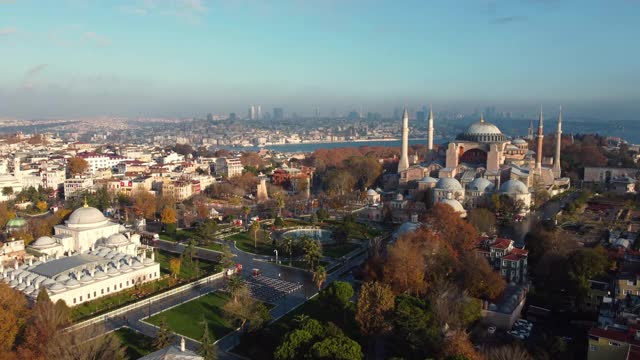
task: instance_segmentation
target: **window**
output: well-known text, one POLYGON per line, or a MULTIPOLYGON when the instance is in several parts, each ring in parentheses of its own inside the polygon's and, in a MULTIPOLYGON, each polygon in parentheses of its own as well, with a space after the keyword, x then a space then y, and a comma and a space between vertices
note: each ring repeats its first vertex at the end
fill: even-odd
POLYGON ((87 299, 90 299, 90 293, 87 294, 87 299))
POLYGON ((627 289, 623 290, 624 295, 631 295, 632 291, 627 289))
POLYGON ((122 289, 122 283, 120 283, 119 286, 120 289, 122 289))
POLYGON ((76 298, 73 298, 73 303, 76 304, 76 298))
POLYGON ((126 286, 129 286, 129 281, 126 281, 126 286))
POLYGON ((97 296, 97 292, 95 290, 93 294, 94 298, 97 296))
POLYGON ((79 301, 82 301, 82 296, 80 296, 79 299, 79 301))
POLYGON ((104 289, 101 289, 101 295, 104 294, 104 289))
POLYGON ((506 267, 508 266, 508 263, 505 259, 502 263, 503 266, 506 267))
POLYGON ((110 292, 110 287, 107 287, 107 293, 110 292))

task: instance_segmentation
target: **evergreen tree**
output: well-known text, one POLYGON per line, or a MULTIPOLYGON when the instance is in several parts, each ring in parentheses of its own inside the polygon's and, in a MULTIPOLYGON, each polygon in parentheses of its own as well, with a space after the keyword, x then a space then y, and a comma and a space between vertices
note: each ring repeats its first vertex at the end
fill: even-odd
POLYGON ((167 323, 166 318, 162 317, 160 320, 158 333, 154 341, 153 345, 156 350, 162 349, 170 345, 173 341, 174 336, 169 328, 167 323))
POLYGON ((208 323, 202 315, 201 325, 203 326, 203 334, 200 340, 201 345, 198 351, 198 355, 200 355, 205 360, 217 360, 217 354, 216 349, 210 334, 208 327, 208 323))

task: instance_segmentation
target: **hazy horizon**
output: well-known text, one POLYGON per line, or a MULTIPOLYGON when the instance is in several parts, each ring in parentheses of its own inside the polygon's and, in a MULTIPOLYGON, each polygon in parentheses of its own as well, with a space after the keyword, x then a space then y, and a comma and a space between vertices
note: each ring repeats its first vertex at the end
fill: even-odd
POLYGON ((636 120, 640 111, 640 47, 633 46, 640 34, 636 21, 640 16, 640 2, 627 0, 581 1, 579 7, 566 0, 470 0, 453 4, 449 1, 406 1, 401 4, 388 0, 371 1, 251 0, 158 0, 104 1, 74 0, 51 2, 0 0, 0 48, 3 52, 0 82, 0 117, 45 118, 96 116, 153 117, 188 117, 235 112, 245 117, 248 105, 260 103, 264 112, 272 112, 274 106, 309 116, 317 106, 323 115, 359 110, 388 114, 397 106, 419 107, 432 103, 437 111, 471 111, 494 105, 497 111, 534 112, 541 104, 552 115, 563 104, 568 114, 604 120, 636 120))

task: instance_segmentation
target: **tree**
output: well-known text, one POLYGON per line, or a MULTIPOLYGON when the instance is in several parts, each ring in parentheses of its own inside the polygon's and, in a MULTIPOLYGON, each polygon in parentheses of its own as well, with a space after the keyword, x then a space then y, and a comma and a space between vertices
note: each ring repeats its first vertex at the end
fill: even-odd
POLYGON ((500 296, 506 286, 505 280, 501 277, 499 273, 493 270, 485 258, 472 253, 464 255, 462 259, 461 274, 464 287, 472 297, 494 300, 500 296))
POLYGON ((473 225, 480 233, 492 234, 495 230, 496 222, 496 218, 493 212, 485 208, 475 208, 468 211, 467 221, 473 225))
POLYGON ((277 216, 274 221, 274 226, 278 228, 280 228, 284 226, 285 224, 283 220, 280 216, 277 216))
POLYGON ((392 329, 390 320, 394 306, 395 297, 389 286, 385 284, 377 282, 370 282, 364 284, 361 289, 357 304, 356 320, 363 334, 367 336, 377 336, 385 334, 392 329))
POLYGON ((181 269, 181 259, 179 258, 171 258, 169 262, 169 266, 172 276, 176 279, 180 273, 181 269))
POLYGON ((239 301, 240 292, 245 288, 246 288, 246 284, 245 283, 240 276, 234 275, 227 279, 226 286, 227 291, 231 294, 234 303, 239 301))
POLYGON ((166 318, 162 316, 159 322, 159 329, 155 339, 153 343, 153 347, 157 350, 162 349, 172 344, 174 335, 169 328, 166 318))
POLYGON ((217 223, 215 220, 207 219, 199 224, 196 228, 193 234, 195 238, 199 240, 202 243, 210 243, 214 236, 217 230, 217 223))
POLYGON ((13 346, 18 334, 25 322, 27 311, 27 305, 25 297, 21 294, 9 287, 6 283, 2 282, 0 285, 0 332, 2 335, 0 338, 0 353, 9 352, 13 346))
POLYGON ((608 259, 606 250, 600 246, 594 249, 590 248, 582 248, 575 252, 569 259, 569 278, 574 281, 575 294, 578 304, 582 304, 587 296, 590 288, 589 280, 604 274, 608 268, 608 259))
POLYGON ((445 336, 445 338, 442 349, 442 358, 449 358, 462 357, 470 360, 482 360, 482 356, 475 350, 473 345, 471 342, 467 333, 463 331, 452 331, 445 336))
POLYGON ((363 358, 361 347, 357 342, 345 336, 338 337, 330 337, 314 344, 310 350, 311 359, 324 359, 347 360, 359 360, 363 358))
POLYGON ((440 328, 431 310, 426 302, 418 298, 407 295, 401 295, 396 298, 396 304, 393 318, 395 347, 408 358, 427 358, 441 347, 442 337, 440 328))
POLYGON ((316 213, 317 217, 320 222, 324 222, 324 221, 329 219, 330 216, 328 211, 326 209, 322 208, 321 208, 316 211, 316 213))
POLYGON ((174 208, 170 207, 166 207, 162 210, 161 217, 161 222, 166 225, 167 224, 175 224, 177 223, 176 212, 174 208))
POLYGON ((245 217, 245 222, 248 223, 248 217, 251 211, 250 207, 245 205, 245 206, 242 207, 242 211, 245 217))
POLYGON ((254 248, 257 248, 257 234, 260 229, 260 225, 258 221, 253 221, 250 227, 250 230, 252 233, 254 241, 254 248))
POLYGON ((67 162, 67 169, 71 175, 77 175, 85 173, 89 168, 89 164, 85 159, 78 157, 71 157, 67 162))
POLYGON ((251 298, 248 288, 246 286, 239 289, 236 294, 237 301, 229 301, 223 306, 223 310, 226 316, 232 321, 236 322, 241 332, 247 330, 251 331, 260 328, 264 323, 268 321, 270 317, 269 312, 262 302, 256 301, 251 298))
POLYGON ((48 209, 48 205, 46 201, 38 201, 36 204, 36 208, 41 212, 43 212, 48 209))
POLYGON ((36 303, 49 302, 51 301, 47 291, 43 286, 38 293, 36 300, 36 303))
POLYGON ((419 296, 426 290, 426 283, 424 277, 425 267, 426 265, 421 244, 413 240, 414 238, 410 236, 404 236, 399 239, 390 247, 386 264, 384 268, 384 278, 386 283, 390 284, 396 293, 407 293, 419 296))
POLYGON ((217 360, 217 352, 214 343, 213 339, 211 337, 209 330, 208 323, 205 319, 203 314, 200 324, 203 328, 203 333, 200 339, 201 344, 198 353, 204 360, 217 360))
POLYGON ((2 188, 2 195, 6 197, 13 195, 14 191, 13 187, 7 186, 6 186, 2 188))
POLYGON ((319 292, 322 288, 322 284, 326 281, 327 276, 327 272, 323 266, 317 266, 313 274, 313 280, 315 283, 318 289, 319 292))
POLYGON ((289 264, 291 265, 293 249, 294 247, 294 242, 293 238, 289 236, 285 236, 280 242, 281 248, 283 252, 284 253, 289 255, 289 264))
POLYGON ((233 254, 229 245, 228 244, 224 244, 223 243, 221 252, 218 261, 223 267, 224 268, 228 268, 232 267, 234 263, 233 254))
POLYGON ((5 227, 7 222, 12 219, 16 216, 15 212, 11 210, 7 207, 7 203, 1 201, 0 206, 0 227, 4 228, 5 227))
POLYGON ((143 189, 135 193, 133 201, 135 209, 146 219, 151 219, 155 217, 156 211, 155 196, 151 193, 143 189))
POLYGON ((350 305, 350 300, 354 294, 354 290, 351 284, 347 282, 343 281, 334 281, 327 286, 324 290, 319 293, 319 298, 322 303, 335 310, 339 311, 343 311, 350 305))
POLYGON ((322 256, 322 250, 320 242, 317 240, 312 239, 308 237, 306 237, 301 240, 304 253, 304 258, 310 269, 313 269, 316 264, 322 256))

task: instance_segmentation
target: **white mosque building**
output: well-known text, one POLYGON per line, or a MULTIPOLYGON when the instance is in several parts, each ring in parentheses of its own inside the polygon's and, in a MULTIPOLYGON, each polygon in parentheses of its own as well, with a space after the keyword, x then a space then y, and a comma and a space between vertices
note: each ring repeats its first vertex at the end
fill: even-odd
POLYGON ((13 268, 7 269, 0 265, 0 277, 11 287, 24 293, 28 298, 35 299, 42 288, 46 289, 52 301, 64 300, 68 306, 73 306, 132 287, 138 284, 160 279, 160 265, 155 261, 153 251, 141 245, 139 235, 123 233, 126 229, 104 217, 100 211, 86 205, 74 211, 65 225, 59 225, 54 228, 56 234, 52 237, 40 237, 29 247, 40 254, 39 261, 34 261, 32 257, 28 263, 18 266, 18 261, 13 268))

